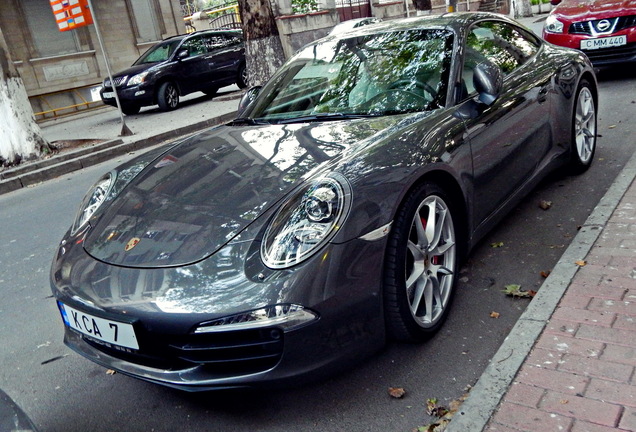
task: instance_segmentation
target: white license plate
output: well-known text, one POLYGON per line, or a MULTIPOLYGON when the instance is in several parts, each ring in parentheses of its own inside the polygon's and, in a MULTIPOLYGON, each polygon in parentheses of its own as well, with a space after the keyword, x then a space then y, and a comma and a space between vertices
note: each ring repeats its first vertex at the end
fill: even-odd
POLYGON ((587 39, 581 40, 580 45, 581 50, 590 50, 608 48, 625 45, 627 44, 627 35, 622 35, 620 36, 616 36, 599 38, 587 39))
POLYGON ((104 92, 103 94, 103 98, 108 99, 114 98, 114 92, 104 92))
POLYGON ((97 317, 75 309, 62 303, 58 303, 65 324, 83 334, 100 341, 119 346, 121 346, 138 350, 139 348, 133 326, 131 324, 113 321, 97 317))

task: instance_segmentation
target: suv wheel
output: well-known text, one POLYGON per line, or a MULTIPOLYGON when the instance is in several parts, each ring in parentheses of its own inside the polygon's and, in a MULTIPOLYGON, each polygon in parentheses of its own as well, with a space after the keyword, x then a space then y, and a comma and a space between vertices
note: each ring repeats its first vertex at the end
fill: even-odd
POLYGON ((157 99, 158 104, 161 109, 165 111, 173 110, 177 108, 179 103, 179 95, 178 90, 175 85, 171 82, 164 82, 159 88, 157 99))
POLYGON ((237 86, 242 89, 247 87, 248 79, 247 69, 245 64, 244 63, 239 67, 237 81, 237 86))

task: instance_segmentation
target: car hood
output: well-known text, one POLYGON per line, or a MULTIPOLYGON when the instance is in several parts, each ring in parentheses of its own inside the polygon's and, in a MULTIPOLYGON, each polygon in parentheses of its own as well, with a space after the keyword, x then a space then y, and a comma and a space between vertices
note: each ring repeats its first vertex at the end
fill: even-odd
POLYGON ((266 125, 258 126, 220 126, 190 138, 153 161, 127 185, 117 198, 113 200, 91 224, 92 228, 84 239, 84 249, 95 258, 111 264, 132 267, 158 267, 186 265, 199 261, 214 253, 280 200, 305 178, 355 144, 360 143, 395 124, 401 116, 312 124, 266 125))
POLYGON ((590 20, 608 18, 626 15, 631 15, 636 13, 636 0, 597 0, 591 1, 565 0, 554 9, 553 13, 567 18, 573 21, 590 20))

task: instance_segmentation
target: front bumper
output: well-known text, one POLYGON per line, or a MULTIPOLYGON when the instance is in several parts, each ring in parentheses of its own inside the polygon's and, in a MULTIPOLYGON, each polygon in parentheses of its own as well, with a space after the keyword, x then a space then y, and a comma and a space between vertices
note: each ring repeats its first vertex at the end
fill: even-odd
MULTIPOLYGON (((154 105, 156 102, 154 88, 150 86, 132 86, 130 87, 118 87, 117 92, 120 102, 123 104, 138 106, 145 106, 154 105)), ((103 87, 100 93, 101 98, 104 103, 112 106, 116 106, 116 102, 112 88, 103 87)))
POLYGON ((546 41, 559 46, 576 49, 585 53, 588 57, 594 66, 604 66, 622 63, 636 62, 636 28, 611 35, 603 36, 604 37, 622 35, 626 35, 627 44, 625 45, 607 48, 602 48, 591 50, 581 50, 581 41, 592 37, 590 36, 575 34, 562 34, 544 33, 543 37, 546 41))
POLYGON ((188 391, 296 384, 328 375, 368 356, 384 346, 385 340, 381 290, 382 264, 385 242, 381 239, 372 242, 355 240, 339 245, 327 245, 322 252, 296 268, 280 271, 269 270, 263 282, 253 278, 254 271, 264 275, 266 270, 241 263, 239 272, 227 269, 227 256, 246 257, 251 248, 249 242, 226 246, 231 251, 221 251, 199 264, 175 269, 134 269, 111 266, 96 261, 86 254, 80 246, 70 247, 54 262, 52 270, 52 288, 58 301, 99 317, 133 323, 140 347, 139 351, 109 346, 65 326, 65 343, 73 350, 100 365, 140 379, 188 391), (317 313, 320 318, 300 328, 285 331, 275 325, 257 329, 197 334, 193 331, 200 323, 235 313, 276 303, 299 304, 317 313), (192 294, 169 287, 177 280, 176 275, 198 271, 202 275, 217 269, 216 257, 226 265, 224 280, 215 279, 213 286, 202 286, 205 277, 190 278, 192 294), (140 288, 141 296, 131 292, 127 286, 133 283, 140 288), (208 290, 209 295, 201 294, 202 287, 208 290), (118 294, 128 289, 126 296, 118 294), (104 280, 110 281, 106 290, 104 280))

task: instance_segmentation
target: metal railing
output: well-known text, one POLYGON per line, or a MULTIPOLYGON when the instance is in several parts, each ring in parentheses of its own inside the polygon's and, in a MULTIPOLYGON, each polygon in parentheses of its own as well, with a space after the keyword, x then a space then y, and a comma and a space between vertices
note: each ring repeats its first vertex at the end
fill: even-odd
POLYGON ((65 115, 72 114, 82 111, 98 108, 104 105, 101 98, 95 96, 96 92, 100 85, 92 85, 88 86, 48 93, 42 95, 34 96, 29 98, 34 109, 34 115, 37 121, 47 120, 48 119, 61 117, 65 115))

